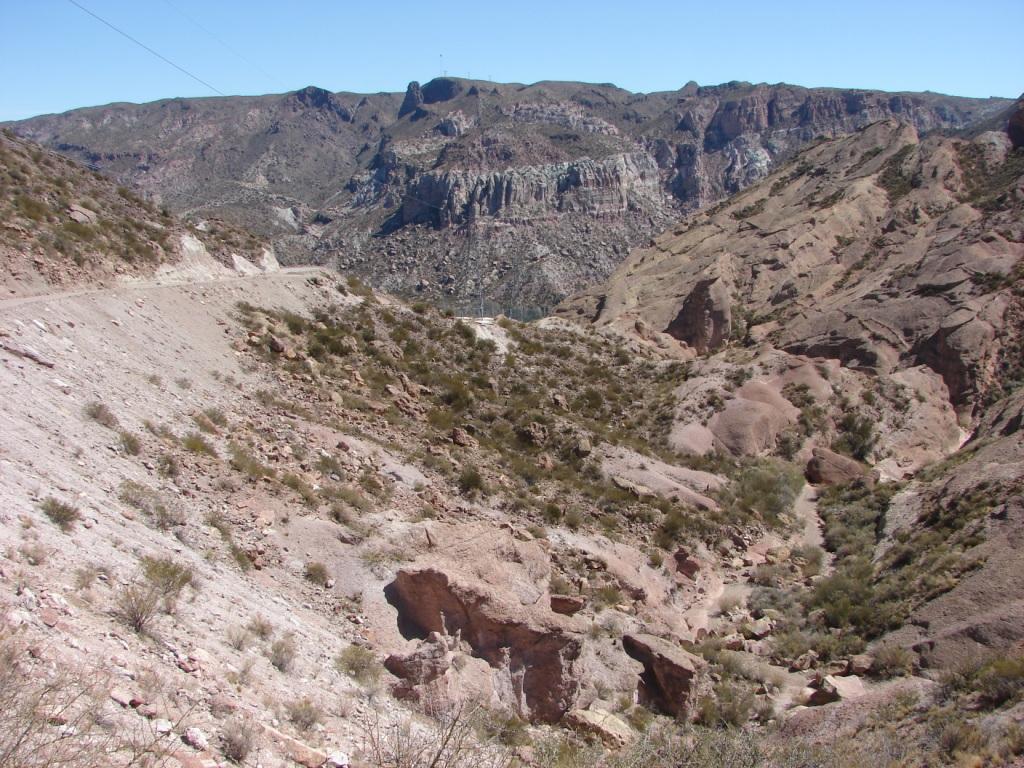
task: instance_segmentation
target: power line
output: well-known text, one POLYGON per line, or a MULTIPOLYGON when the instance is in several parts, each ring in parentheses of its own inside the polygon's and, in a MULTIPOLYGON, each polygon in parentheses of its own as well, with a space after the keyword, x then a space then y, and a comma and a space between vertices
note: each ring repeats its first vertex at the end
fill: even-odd
POLYGON ((167 5, 217 43, 228 52, 258 72, 266 78, 273 81, 285 90, 289 88, 284 82, 255 63, 240 53, 218 36, 170 0, 163 0, 167 5))
POLYGON ((79 3, 77 0, 67 0, 70 3, 145 50, 222 97, 228 95, 226 94, 143 43, 128 33, 124 31, 79 3))

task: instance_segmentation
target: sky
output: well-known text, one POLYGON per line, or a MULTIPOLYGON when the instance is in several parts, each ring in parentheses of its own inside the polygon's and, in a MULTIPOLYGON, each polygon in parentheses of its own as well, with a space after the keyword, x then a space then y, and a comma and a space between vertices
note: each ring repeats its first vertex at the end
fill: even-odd
POLYGON ((619 2, 556 0, 499 3, 311 0, 0 0, 0 121, 119 101, 142 102, 171 97, 276 93, 314 85, 333 91, 403 91, 410 80, 426 81, 440 74, 525 83, 554 79, 612 83, 633 91, 675 90, 691 80, 706 86, 734 80, 888 90, 927 90, 965 96, 1019 96, 1024 89, 1020 34, 1024 26, 1024 1, 815 0, 786 2, 627 0, 619 2), (74 4, 79 4, 151 49, 144 50, 74 4))

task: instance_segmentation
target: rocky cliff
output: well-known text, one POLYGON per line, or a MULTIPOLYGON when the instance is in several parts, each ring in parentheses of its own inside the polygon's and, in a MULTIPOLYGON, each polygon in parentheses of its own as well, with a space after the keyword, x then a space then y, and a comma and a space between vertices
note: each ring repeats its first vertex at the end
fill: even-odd
POLYGON ((609 85, 545 82, 528 86, 440 78, 398 94, 356 95, 309 88, 278 96, 171 100, 141 105, 118 104, 23 120, 14 129, 140 189, 157 202, 198 219, 220 217, 272 238, 279 253, 293 261, 332 263, 366 276, 385 289, 464 305, 489 299, 501 308, 543 309, 570 293, 606 277, 631 247, 643 243, 682 212, 705 207, 764 177, 779 163, 817 137, 843 135, 881 119, 895 118, 923 131, 960 128, 1003 107, 1004 100, 972 100, 929 94, 893 94, 734 83, 705 88, 692 83, 673 93, 633 94, 609 85))

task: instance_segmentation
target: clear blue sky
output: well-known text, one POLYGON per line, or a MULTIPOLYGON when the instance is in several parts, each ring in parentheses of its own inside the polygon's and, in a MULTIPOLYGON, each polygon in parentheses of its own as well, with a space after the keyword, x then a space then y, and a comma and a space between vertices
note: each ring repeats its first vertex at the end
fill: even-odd
MULTIPOLYGON (((929 90, 968 96, 1018 96, 1024 89, 1023 0, 973 0, 969 2, 895 0, 760 2, 694 2, 687 0, 468 2, 297 0, 77 0, 91 10, 226 94, 278 93, 312 84, 332 90, 368 91, 403 90, 409 80, 427 81, 443 68, 451 74, 513 82, 559 79, 610 82, 634 91, 672 90, 691 80, 708 85, 732 80, 894 90, 929 90)), ((115 101, 147 101, 165 97, 213 95, 211 91, 122 37, 65 0, 0 0, 0 121, 115 101)))

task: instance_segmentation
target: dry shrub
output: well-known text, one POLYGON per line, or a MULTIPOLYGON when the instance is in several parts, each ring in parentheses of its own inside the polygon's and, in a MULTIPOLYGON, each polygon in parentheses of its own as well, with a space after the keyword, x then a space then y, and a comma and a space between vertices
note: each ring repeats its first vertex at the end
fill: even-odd
POLYGON ((261 640, 267 640, 273 635, 274 631, 273 624, 267 619, 261 615, 257 615, 250 620, 247 629, 255 636, 261 640))
POLYGON ((272 644, 268 656, 272 665, 281 672, 288 672, 291 668, 294 662, 297 651, 294 639, 292 635, 288 634, 281 637, 272 644))
POLYGON ((295 724, 301 731, 307 731, 313 727, 322 720, 323 715, 319 707, 308 697, 304 697, 285 704, 289 720, 295 724))
MULTIPOLYGON (((427 765, 436 768, 507 768, 514 763, 511 750, 495 738, 479 737, 489 716, 485 709, 475 704, 434 701, 426 706, 428 722, 414 722, 410 717, 399 721, 385 721, 379 712, 375 712, 363 731, 363 751, 367 764, 375 768, 420 768, 427 765)), ((558 765, 553 762, 541 764, 558 765)))
POLYGON ((86 405, 84 411, 86 416, 95 421, 101 425, 110 429, 115 429, 119 426, 119 422, 117 418, 106 404, 94 401, 86 405))
POLYGON ((306 565, 305 572, 306 579, 319 586, 325 586, 330 578, 327 567, 321 562, 311 562, 306 565))
POLYGON ((114 615, 135 631, 141 634, 147 631, 152 621, 158 613, 161 603, 161 593, 153 584, 135 582, 122 587, 115 598, 114 615))
POLYGON ((64 532, 70 532, 81 518, 81 514, 77 507, 60 501, 53 497, 48 497, 41 502, 40 507, 44 514, 64 532))
POLYGON ((243 763, 257 746, 261 729, 258 723, 248 716, 241 715, 232 718, 226 722, 221 732, 221 745, 223 754, 231 761, 238 764, 243 763))
POLYGON ((0 622, 0 768, 75 768, 149 766, 156 768, 167 765, 175 743, 156 733, 152 722, 132 715, 128 727, 114 727, 109 717, 109 693, 111 682, 108 675, 96 669, 78 668, 36 660, 29 654, 29 641, 18 632, 0 622))

